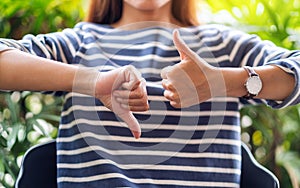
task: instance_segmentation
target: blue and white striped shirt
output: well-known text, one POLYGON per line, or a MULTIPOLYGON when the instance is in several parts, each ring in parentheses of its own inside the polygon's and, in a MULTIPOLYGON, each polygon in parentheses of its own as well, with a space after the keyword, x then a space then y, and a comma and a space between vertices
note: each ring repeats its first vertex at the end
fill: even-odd
POLYGON ((239 187, 241 169, 240 131, 239 110, 243 104, 267 103, 274 108, 280 108, 299 103, 300 99, 299 79, 300 71, 300 51, 290 51, 274 46, 271 42, 262 41, 256 36, 245 34, 220 25, 208 25, 178 29, 186 43, 205 60, 212 65, 222 67, 259 66, 267 64, 276 64, 296 76, 296 85, 292 94, 285 101, 246 100, 240 98, 224 97, 214 98, 201 104, 184 109, 174 109, 164 97, 160 74, 162 68, 178 63, 181 59, 172 41, 172 29, 157 26, 135 30, 127 30, 115 29, 107 25, 100 25, 82 22, 78 24, 72 29, 66 29, 61 32, 35 36, 28 35, 19 41, 0 39, 0 51, 7 48, 16 48, 43 57, 71 64, 78 64, 89 67, 93 67, 101 71, 109 71, 121 66, 130 64, 136 67, 147 81, 147 90, 149 97, 150 111, 141 113, 134 113, 142 128, 142 136, 139 140, 135 140, 126 126, 121 123, 118 118, 97 99, 76 93, 55 92, 59 95, 63 94, 65 98, 57 143, 58 188, 115 187, 239 187))

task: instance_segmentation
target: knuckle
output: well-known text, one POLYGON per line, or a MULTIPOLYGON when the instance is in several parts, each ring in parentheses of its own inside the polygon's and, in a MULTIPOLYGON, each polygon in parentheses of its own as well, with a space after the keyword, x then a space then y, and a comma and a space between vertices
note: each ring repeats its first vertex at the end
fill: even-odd
POLYGON ((149 107, 148 103, 146 103, 143 108, 145 112, 146 111, 150 109, 150 105, 149 107))
POLYGON ((174 103, 171 105, 175 108, 180 108, 181 107, 179 103, 174 103))
POLYGON ((144 92, 140 91, 136 91, 138 92, 135 92, 135 97, 141 99, 146 98, 146 94, 145 96, 144 92))
POLYGON ((176 93, 172 93, 170 96, 171 99, 176 101, 179 100, 178 95, 176 93))
POLYGON ((130 70, 134 70, 135 69, 133 65, 127 65, 123 67, 125 68, 123 69, 130 70))
POLYGON ((143 92, 139 92, 138 94, 138 98, 144 98, 145 96, 143 92))

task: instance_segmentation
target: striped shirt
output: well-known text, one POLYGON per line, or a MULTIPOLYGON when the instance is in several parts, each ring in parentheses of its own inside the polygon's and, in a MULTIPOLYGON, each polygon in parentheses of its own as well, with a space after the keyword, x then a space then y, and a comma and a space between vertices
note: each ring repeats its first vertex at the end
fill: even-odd
POLYGON ((149 97, 150 110, 146 112, 133 113, 141 125, 142 136, 139 140, 135 140, 126 126, 108 109, 97 99, 76 93, 57 92, 53 94, 64 95, 65 99, 62 111, 57 146, 58 188, 115 187, 239 187, 241 170, 240 131, 239 110, 245 104, 265 103, 275 108, 281 108, 299 103, 300 97, 299 81, 300 69, 299 63, 300 51, 289 51, 275 46, 269 42, 260 40, 257 36, 245 34, 220 25, 208 25, 179 29, 183 39, 191 49, 213 66, 222 67, 259 66, 270 64, 275 64, 296 77, 296 85, 292 94, 285 101, 251 100, 247 101, 241 98, 219 97, 185 109, 174 109, 164 97, 160 74, 162 68, 173 65, 179 62, 180 58, 172 40, 172 28, 167 28, 156 26, 133 30, 115 29, 107 25, 100 25, 81 22, 72 29, 66 29, 61 32, 35 36, 28 35, 19 41, 0 39, 0 51, 9 48, 16 48, 43 57, 56 60, 64 63, 75 64, 94 68, 104 72, 126 65, 133 65, 140 71, 147 82, 147 90, 149 97))

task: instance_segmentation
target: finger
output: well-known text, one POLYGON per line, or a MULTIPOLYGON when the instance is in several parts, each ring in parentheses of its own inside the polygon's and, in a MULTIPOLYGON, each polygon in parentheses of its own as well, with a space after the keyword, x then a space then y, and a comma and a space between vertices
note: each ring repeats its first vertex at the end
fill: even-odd
POLYGON ((126 104, 120 104, 121 108, 122 108, 129 111, 136 112, 144 112, 148 110, 149 110, 149 105, 143 106, 130 106, 126 104))
POLYGON ((148 101, 144 99, 129 99, 116 97, 116 101, 121 104, 122 104, 129 106, 148 106, 148 101))
POLYGON ((147 95, 142 91, 138 91, 134 90, 136 91, 121 90, 117 90, 113 92, 113 96, 115 97, 129 100, 130 99, 143 99, 147 100, 147 95))
POLYGON ((175 87, 167 80, 165 79, 163 80, 162 81, 162 85, 164 89, 172 91, 176 91, 175 87))
POLYGON ((127 125, 128 127, 131 131, 133 135, 136 139, 139 139, 141 135, 141 129, 139 124, 137 120, 133 115, 132 112, 127 112, 129 113, 125 113, 118 115, 127 125))
POLYGON ((171 101, 170 104, 172 107, 177 108, 181 108, 181 103, 179 102, 171 101))
POLYGON ((180 102, 180 99, 178 94, 167 90, 164 91, 164 95, 169 101, 173 101, 180 102))
POLYGON ((145 106, 130 106, 129 109, 130 111, 135 112, 144 112, 149 110, 149 105, 145 106))
POLYGON ((145 111, 149 110, 149 103, 147 97, 144 97, 140 99, 133 99, 123 98, 115 97, 115 99, 121 106, 123 108, 127 110, 134 111, 145 111))

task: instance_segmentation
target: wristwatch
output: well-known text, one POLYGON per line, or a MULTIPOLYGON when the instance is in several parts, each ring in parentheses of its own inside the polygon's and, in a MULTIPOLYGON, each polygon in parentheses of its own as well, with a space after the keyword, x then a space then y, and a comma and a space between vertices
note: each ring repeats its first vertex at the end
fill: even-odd
POLYGON ((249 76, 245 84, 246 90, 247 90, 247 94, 244 96, 243 97, 247 99, 251 99, 256 96, 258 95, 262 88, 262 82, 259 76, 254 70, 252 67, 244 66, 244 68, 247 72, 249 76))

